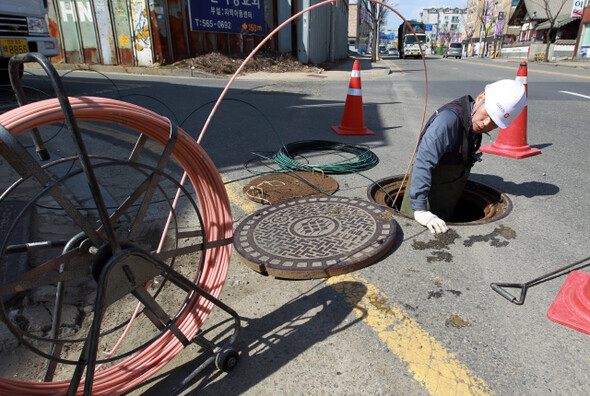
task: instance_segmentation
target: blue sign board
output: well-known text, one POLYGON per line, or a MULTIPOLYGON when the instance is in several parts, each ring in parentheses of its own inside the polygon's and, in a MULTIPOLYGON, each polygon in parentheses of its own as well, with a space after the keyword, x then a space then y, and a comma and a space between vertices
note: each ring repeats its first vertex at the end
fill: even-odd
POLYGON ((433 29, 432 25, 425 25, 425 31, 432 31, 433 29))
POLYGON ((264 0, 189 0, 189 11, 191 19, 191 30, 213 32, 246 34, 251 35, 266 35, 266 30, 264 6, 264 0))

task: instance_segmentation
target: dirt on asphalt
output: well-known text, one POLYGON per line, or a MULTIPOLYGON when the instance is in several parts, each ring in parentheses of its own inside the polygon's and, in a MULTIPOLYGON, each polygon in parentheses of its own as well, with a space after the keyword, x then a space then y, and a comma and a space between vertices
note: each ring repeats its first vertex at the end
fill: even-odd
MULTIPOLYGON (((259 51, 244 67, 242 72, 246 73, 265 72, 275 73, 290 72, 306 72, 319 73, 332 68, 340 64, 345 59, 332 62, 327 62, 316 65, 308 65, 300 62, 289 54, 270 51, 259 51)), ((186 59, 174 63, 170 66, 177 69, 190 69, 216 75, 233 75, 244 61, 246 57, 232 57, 214 52, 208 54, 186 59)))

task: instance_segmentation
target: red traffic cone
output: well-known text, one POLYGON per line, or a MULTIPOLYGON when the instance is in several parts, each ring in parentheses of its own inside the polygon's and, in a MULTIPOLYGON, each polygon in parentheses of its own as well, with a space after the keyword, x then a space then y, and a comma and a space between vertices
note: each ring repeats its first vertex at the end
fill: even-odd
MULTIPOLYGON (((526 105, 520 115, 505 129, 500 129, 496 141, 491 144, 480 147, 480 151, 487 153, 495 154, 518 159, 540 154, 541 150, 535 148, 531 148, 527 143, 527 107, 526 105)), ((526 62, 522 62, 517 73, 516 81, 521 82, 525 87, 528 98, 527 77, 527 66, 526 62)))
POLYGON ((332 126, 332 128, 338 135, 374 135, 374 133, 365 127, 364 122, 362 99, 362 94, 360 72, 360 64, 358 60, 355 60, 351 76, 347 98, 341 123, 339 126, 332 126))
POLYGON ((547 313, 548 318, 556 322, 590 335, 590 274, 579 271, 572 271, 568 276, 564 284, 547 313))

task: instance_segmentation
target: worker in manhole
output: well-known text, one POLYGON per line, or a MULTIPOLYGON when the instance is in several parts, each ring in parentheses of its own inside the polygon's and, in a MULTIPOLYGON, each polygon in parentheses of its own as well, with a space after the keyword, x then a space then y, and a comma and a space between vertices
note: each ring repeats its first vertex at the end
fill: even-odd
POLYGON ((411 217, 434 233, 445 233, 448 229, 446 222, 450 219, 464 188, 471 169, 475 162, 480 160, 481 153, 478 153, 482 135, 498 127, 505 128, 519 115, 526 105, 526 93, 524 85, 519 82, 507 79, 488 84, 474 101, 471 96, 467 95, 444 105, 434 113, 423 128, 400 210, 401 214, 411 217))

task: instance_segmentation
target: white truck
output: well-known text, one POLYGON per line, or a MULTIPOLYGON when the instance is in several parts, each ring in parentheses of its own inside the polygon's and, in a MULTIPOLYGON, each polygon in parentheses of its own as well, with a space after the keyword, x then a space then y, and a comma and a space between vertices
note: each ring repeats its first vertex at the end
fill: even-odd
POLYGON ((46 19, 46 15, 48 11, 48 0, 0 0, 0 83, 8 83, 8 61, 13 55, 30 52, 38 52, 50 58, 50 57, 59 55, 59 48, 57 39, 50 36, 46 19))
POLYGON ((415 35, 405 22, 400 25, 398 29, 398 43, 399 57, 402 59, 411 57, 420 58, 421 56, 420 47, 422 47, 422 51, 426 53, 426 49, 429 42, 429 38, 425 33, 425 26, 423 23, 414 21, 408 21, 408 24, 414 29, 415 35), (417 36, 418 42, 416 39, 417 36))

